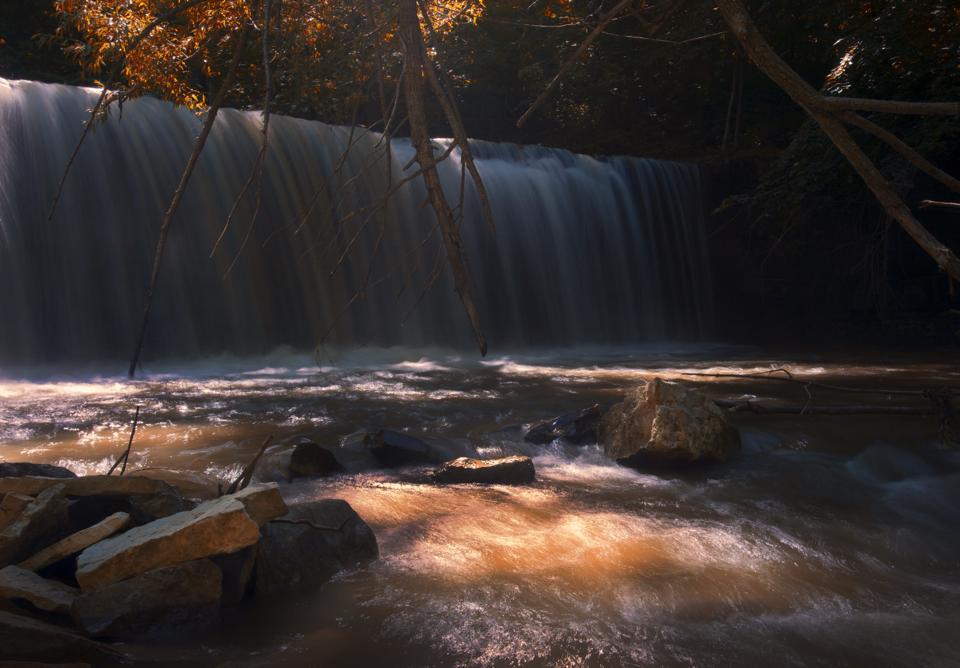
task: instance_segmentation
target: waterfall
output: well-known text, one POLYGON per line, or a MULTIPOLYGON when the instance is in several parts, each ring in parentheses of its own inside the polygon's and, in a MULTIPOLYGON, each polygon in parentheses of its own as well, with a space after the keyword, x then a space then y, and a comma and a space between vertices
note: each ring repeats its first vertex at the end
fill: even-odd
MULTIPOLYGON (((418 178, 398 190, 384 207, 356 215, 381 198, 389 186, 416 170, 410 141, 397 138, 388 147, 378 133, 279 116, 271 118, 269 147, 263 172, 260 212, 252 226, 257 184, 246 192, 216 254, 210 252, 254 164, 261 137, 260 114, 227 109, 221 111, 172 226, 145 348, 147 358, 197 356, 217 353, 258 354, 279 346, 349 345, 472 346, 472 336, 449 277, 436 226, 418 178)), ((703 336, 711 321, 709 267, 696 166, 627 157, 590 157, 556 149, 475 141, 472 146, 491 200, 497 228, 494 234, 484 225, 469 175, 464 182, 456 149, 440 167, 444 187, 454 205, 464 196, 462 231, 482 321, 492 349, 616 343, 703 336)), ((61 175, 98 93, 92 89, 0 79, 0 364, 125 359, 131 352, 161 220, 201 124, 190 111, 147 97, 113 108, 84 144, 66 182, 56 216, 47 217, 61 175)), ((443 153, 450 141, 437 139, 436 152, 443 153)))

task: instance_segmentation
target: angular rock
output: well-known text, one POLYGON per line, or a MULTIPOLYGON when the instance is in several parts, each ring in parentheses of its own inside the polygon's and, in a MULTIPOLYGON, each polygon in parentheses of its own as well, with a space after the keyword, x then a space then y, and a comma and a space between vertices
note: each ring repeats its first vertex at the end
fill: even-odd
POLYGON ((222 583, 220 569, 211 560, 203 559, 152 570, 77 597, 73 605, 73 616, 75 623, 91 637, 118 639, 172 637, 179 638, 207 630, 218 625, 222 583))
POLYGON ((330 451, 313 442, 300 442, 291 451, 289 469, 291 479, 302 477, 316 477, 327 476, 342 470, 343 468, 337 461, 330 451))
POLYGON ((132 529, 118 536, 109 538, 86 549, 79 556, 76 577, 83 592, 93 591, 144 572, 220 554, 229 554, 256 543, 260 537, 258 525, 247 513, 242 502, 229 496, 217 500, 203 503, 192 510, 181 512, 132 529))
POLYGON ((257 596, 270 595, 286 592, 301 591, 320 586, 339 571, 376 558, 379 554, 376 539, 371 529, 344 500, 325 499, 291 506, 288 515, 265 525, 263 538, 257 548, 254 587, 257 596))
POLYGON ((33 497, 14 493, 9 493, 0 497, 0 532, 4 529, 20 516, 20 515, 33 500, 33 497))
POLYGON ((123 654, 108 646, 94 641, 66 629, 23 615, 0 611, 0 646, 3 658, 36 661, 87 661, 95 665, 112 665, 126 658, 123 654))
POLYGON ((667 466, 726 460, 740 448, 739 433, 727 421, 723 411, 707 398, 680 385, 654 379, 629 392, 622 403, 616 405, 602 418, 599 429, 600 442, 607 456, 623 464, 634 466, 667 466))
POLYGON ((43 477, 0 478, 0 493, 17 493, 32 496, 37 496, 46 489, 58 484, 64 484, 66 495, 71 498, 92 496, 109 497, 124 497, 144 495, 176 494, 176 490, 163 481, 134 475, 118 476, 95 475, 64 479, 43 477))
POLYGON ((259 526, 271 520, 283 516, 288 512, 288 508, 279 491, 279 486, 275 483, 259 484, 251 485, 229 496, 221 497, 226 500, 232 498, 242 503, 247 513, 259 526))
POLYGON ((577 413, 564 414, 550 420, 533 425, 524 436, 525 441, 537 444, 548 444, 556 440, 560 439, 574 445, 582 445, 597 442, 597 431, 603 411, 598 404, 594 405, 577 413))
POLYGON ((121 512, 113 514, 96 524, 73 534, 45 548, 19 564, 20 568, 30 571, 37 571, 51 565, 119 532, 131 524, 131 518, 129 514, 121 512))
POLYGON ((53 580, 46 579, 29 570, 24 569, 17 566, 8 566, 0 570, 0 597, 12 600, 25 600, 41 610, 63 614, 69 614, 73 603, 79 593, 77 589, 53 580))
POLYGON ((533 482, 535 478, 535 472, 533 463, 530 457, 522 456, 510 456, 496 459, 475 459, 464 457, 458 458, 445 463, 433 472, 434 480, 441 483, 474 483, 497 484, 523 484, 533 482))
POLYGON ((0 464, 0 478, 32 476, 41 476, 60 479, 71 478, 75 478, 76 474, 66 468, 59 466, 47 464, 26 463, 14 462, 4 462, 0 464))
POLYGON ((0 567, 18 562, 60 538, 63 535, 67 520, 67 502, 63 485, 60 484, 45 490, 23 510, 19 516, 0 532, 0 567))

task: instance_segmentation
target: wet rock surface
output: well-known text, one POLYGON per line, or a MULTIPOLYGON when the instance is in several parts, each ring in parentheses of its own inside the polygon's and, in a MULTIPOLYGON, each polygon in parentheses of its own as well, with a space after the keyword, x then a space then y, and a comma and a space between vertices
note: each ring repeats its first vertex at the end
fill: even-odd
POLYGON ((77 477, 75 473, 64 467, 50 464, 43 464, 24 462, 0 462, 0 478, 14 477, 37 476, 64 479, 77 477))
POLYGON ((524 440, 531 443, 540 444, 547 444, 559 439, 574 445, 584 445, 597 442, 599 424, 604 412, 598 403, 579 412, 564 414, 550 420, 538 423, 530 427, 524 435, 524 440))
POLYGON ((724 461, 740 449, 740 437, 736 429, 729 424, 722 410, 709 399, 680 385, 653 379, 629 392, 623 402, 612 407, 600 421, 599 439, 606 455, 620 463, 632 466, 671 466, 724 461))
POLYGON ((533 463, 530 457, 522 456, 512 456, 495 459, 489 459, 485 460, 462 457, 447 462, 433 472, 433 477, 436 482, 445 483, 523 484, 533 482, 535 478, 535 471, 533 463))

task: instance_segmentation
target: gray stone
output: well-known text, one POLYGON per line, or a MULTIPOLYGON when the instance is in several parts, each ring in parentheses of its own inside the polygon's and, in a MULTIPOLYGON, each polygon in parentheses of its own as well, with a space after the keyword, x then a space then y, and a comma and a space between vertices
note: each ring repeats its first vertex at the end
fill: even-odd
POLYGON ((84 550, 79 556, 76 577, 83 592, 93 591, 148 571, 215 555, 232 553, 256 543, 260 537, 258 525, 247 513, 242 502, 232 497, 224 497, 217 500, 203 503, 192 510, 178 513, 132 529, 120 535, 107 539, 84 550))
POLYGON ((112 515, 94 525, 73 534, 45 548, 19 564, 21 568, 31 571, 36 571, 47 567, 92 545, 113 535, 129 526, 131 519, 129 514, 120 512, 112 515))
POLYGON ((211 560, 203 559, 152 570, 77 597, 73 605, 73 616, 77 626, 92 637, 119 639, 174 637, 178 639, 208 630, 219 623, 219 609, 221 594, 221 571, 211 560))
POLYGON ((523 484, 533 482, 535 478, 535 472, 533 463, 530 457, 522 456, 510 456, 502 458, 482 460, 464 457, 458 458, 444 464, 433 473, 434 480, 444 483, 523 484))
POLYGON ((330 451, 313 442, 300 442, 291 451, 289 469, 291 479, 302 477, 316 477, 327 476, 342 470, 342 467, 330 451))
POLYGON ((32 497, 21 494, 11 493, 0 496, 0 532, 18 518, 23 511, 34 499, 32 497))
POLYGON ((557 440, 562 440, 575 445, 583 445, 597 442, 597 430, 604 411, 596 404, 584 410, 577 413, 561 415, 553 419, 533 425, 524 435, 525 441, 537 444, 547 444, 557 440))
POLYGON ((63 485, 59 484, 45 490, 21 512, 19 516, 0 532, 0 567, 18 562, 60 538, 65 531, 67 520, 67 503, 63 485))
POLYGON ((231 554, 211 557, 212 561, 219 567, 222 575, 222 600, 224 604, 233 605, 243 600, 252 591, 253 578, 256 560, 257 546, 253 545, 231 554))
POLYGON ((122 653, 106 645, 96 642, 67 629, 23 615, 0 611, 0 650, 4 659, 48 662, 63 661, 86 661, 96 665, 112 665, 126 658, 122 653))
POLYGON ((10 565, 0 570, 0 597, 12 600, 25 600, 41 610, 63 614, 69 614, 74 600, 80 592, 74 588, 53 580, 46 579, 29 570, 10 565))
POLYGON ((325 499, 291 506, 287 515, 266 525, 263 531, 263 538, 259 544, 255 572, 255 592, 257 596, 271 595, 285 592, 304 591, 321 585, 339 571, 376 558, 379 554, 376 539, 371 529, 344 500, 325 499))
POLYGON ((739 433, 728 423, 722 410, 706 397, 677 384, 667 383, 659 379, 654 379, 629 392, 624 401, 611 408, 601 421, 599 431, 600 442, 607 456, 623 464, 634 466, 666 466, 723 461, 740 449, 739 433))

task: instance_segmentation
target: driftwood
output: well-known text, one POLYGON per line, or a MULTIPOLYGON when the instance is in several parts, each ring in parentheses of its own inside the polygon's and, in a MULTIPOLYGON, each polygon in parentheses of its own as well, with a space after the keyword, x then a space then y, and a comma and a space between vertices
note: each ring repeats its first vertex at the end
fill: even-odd
POLYGON ((127 446, 124 453, 118 458, 108 471, 107 476, 111 475, 118 465, 122 465, 119 476, 124 475, 132 445, 137 428, 140 409, 140 406, 137 406, 127 446))
POLYGON ((923 209, 932 207, 948 209, 958 213, 960 213, 960 202, 947 202, 928 200, 923 200, 919 203, 919 207, 923 209))
POLYGON ((274 437, 270 434, 265 438, 256 454, 253 458, 242 471, 240 475, 227 489, 227 494, 233 494, 240 490, 245 488, 250 482, 257 464, 274 437))

